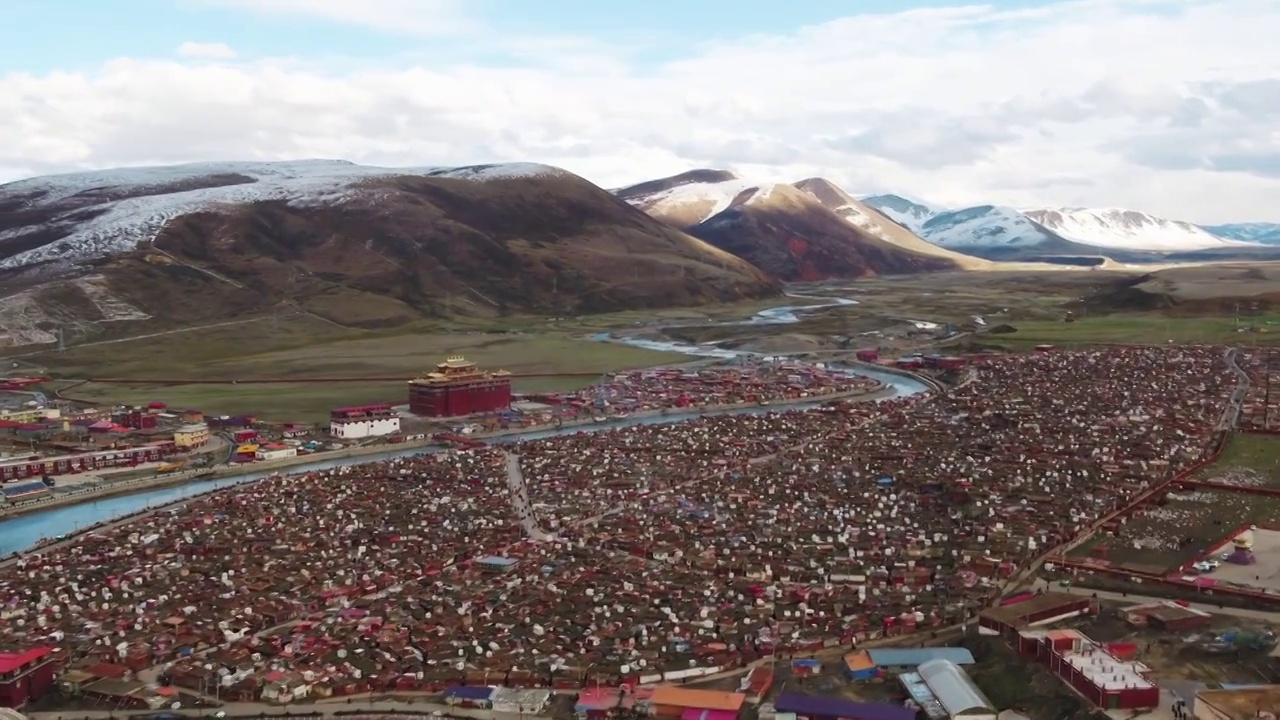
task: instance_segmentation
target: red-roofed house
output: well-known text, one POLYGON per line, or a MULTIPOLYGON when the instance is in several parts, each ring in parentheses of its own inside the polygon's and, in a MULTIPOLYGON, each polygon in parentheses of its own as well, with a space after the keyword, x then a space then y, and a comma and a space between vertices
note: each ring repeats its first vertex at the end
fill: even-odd
POLYGON ((52 687, 55 673, 54 653, 51 648, 39 647, 20 652, 0 652, 0 707, 19 708, 28 702, 39 698, 52 687))

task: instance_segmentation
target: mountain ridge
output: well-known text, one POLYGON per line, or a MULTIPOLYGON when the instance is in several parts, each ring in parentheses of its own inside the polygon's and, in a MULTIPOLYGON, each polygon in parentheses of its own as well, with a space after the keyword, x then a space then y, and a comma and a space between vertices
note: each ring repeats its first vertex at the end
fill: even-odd
POLYGON ((1280 245, 1280 223, 1253 222, 1251 223, 1232 223, 1217 225, 1201 225, 1200 227, 1214 235, 1225 239, 1257 243, 1267 245, 1280 245))
POLYGON ((524 164, 398 170, 319 161, 310 163, 228 163, 112 171, 41 178, 0 187, 0 335, 15 340, 45 337, 54 324, 88 325, 144 318, 173 326, 267 311, 286 303, 344 326, 380 327, 451 314, 499 315, 521 311, 554 315, 721 302, 776 295, 780 282, 747 262, 654 219, 584 179, 555 167, 524 164), (122 309, 109 319, 101 305, 122 309))
POLYGON ((1050 255, 1079 255, 1109 257, 1118 261, 1147 262, 1169 261, 1187 262, 1275 256, 1280 260, 1280 253, 1244 233, 1266 233, 1267 223, 1240 230, 1241 237, 1221 237, 1205 226, 1122 208, 1019 208, 991 205, 980 205, 951 210, 938 210, 893 194, 866 197, 865 202, 913 229, 921 238, 940 246, 994 260, 1038 260, 1050 255))
POLYGON ((801 186, 806 182, 812 191, 820 178, 793 184, 752 182, 728 171, 701 169, 613 190, 619 198, 655 217, 738 256, 785 280, 808 280, 958 269, 971 259, 937 249, 914 237, 915 247, 905 247, 894 232, 909 235, 909 231, 880 229, 875 225, 894 226, 879 213, 857 211, 866 207, 826 181, 831 190, 819 197, 801 186), (848 221, 852 213, 860 213, 863 225, 848 221))

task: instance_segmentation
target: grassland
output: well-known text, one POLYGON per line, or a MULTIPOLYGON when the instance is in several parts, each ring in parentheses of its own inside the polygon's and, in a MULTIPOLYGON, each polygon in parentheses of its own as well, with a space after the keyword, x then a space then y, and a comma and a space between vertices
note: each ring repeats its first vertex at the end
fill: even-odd
POLYGON ((1213 465, 1197 474, 1195 479, 1239 484, 1244 483, 1269 487, 1280 487, 1280 436, 1245 433, 1237 433, 1232 435, 1219 458, 1213 465))
MULTIPOLYGON (((76 397, 111 402, 135 402, 156 399, 222 413, 256 408, 267 417, 298 414, 313 419, 330 406, 401 396, 402 382, 452 354, 462 354, 484 366, 520 373, 594 373, 682 361, 683 356, 585 340, 587 334, 602 331, 662 332, 689 342, 723 341, 766 352, 827 350, 874 345, 886 353, 939 345, 938 333, 914 330, 913 320, 952 325, 962 334, 940 344, 962 350, 977 346, 1020 350, 1043 342, 1068 347, 1107 343, 1203 342, 1265 345, 1280 337, 1280 315, 1269 315, 1255 303, 1239 325, 1255 326, 1260 331, 1241 333, 1234 315, 1174 316, 1155 311, 1109 313, 1088 301, 1132 284, 1136 274, 1107 271, 957 273, 825 283, 792 288, 800 295, 854 298, 859 304, 824 309, 802 316, 799 323, 776 325, 732 324, 768 307, 819 303, 823 300, 791 297, 692 308, 625 312, 576 317, 450 318, 384 330, 352 330, 306 313, 71 347, 64 352, 20 353, 21 373, 46 373, 62 379, 122 378, 148 380, 130 385, 88 384, 74 390, 76 397), (158 382, 198 378, 236 380, 283 378, 300 382, 274 386, 204 386, 158 382), (362 378, 360 382, 319 386, 300 381, 324 377, 362 378)), ((521 390, 558 389, 589 383, 589 378, 520 379, 521 390)), ((1197 278, 1178 277, 1178 286, 1184 295, 1197 278)), ((1219 283, 1221 273, 1208 275, 1202 284, 1219 283)))
POLYGON ((1198 343, 1263 345, 1280 344, 1280 314, 1237 319, 1233 316, 1218 316, 1173 318, 1155 313, 1127 313, 1092 317, 1081 317, 1072 322, 1061 320, 1023 320, 1010 323, 1016 329, 1015 333, 985 335, 984 341, 997 345, 1018 349, 1037 344, 1079 345, 1118 344, 1194 344, 1198 343))
MULTIPOLYGON (((130 404, 161 401, 176 409, 197 408, 211 414, 254 414, 263 420, 277 422, 323 422, 330 408, 382 402, 404 403, 407 396, 404 381, 384 382, 238 384, 234 385, 174 385, 97 383, 75 384, 66 391, 68 397, 97 403, 130 404)), ((595 380, 590 377, 517 378, 513 383, 514 390, 521 392, 565 391, 585 387, 595 380)))
POLYGON ((459 329, 452 331, 413 328, 406 331, 355 332, 331 326, 302 315, 285 321, 215 328, 199 333, 182 333, 180 342, 163 335, 106 345, 80 347, 24 358, 61 378, 235 379, 345 377, 383 377, 408 378, 433 366, 447 355, 462 354, 484 366, 519 373, 548 372, 601 372, 626 367, 638 367, 684 359, 679 355, 641 350, 621 345, 577 339, 569 332, 552 328, 523 330, 459 329))
POLYGON ((156 401, 218 413, 254 412, 268 420, 319 421, 333 406, 404 399, 404 381, 429 369, 447 356, 461 354, 487 368, 508 370, 513 373, 587 373, 579 377, 516 378, 515 389, 525 391, 569 389, 590 384, 598 373, 684 361, 686 356, 582 339, 564 328, 541 327, 534 321, 498 329, 467 325, 450 332, 427 326, 406 331, 353 332, 307 316, 298 316, 274 322, 259 322, 82 347, 22 358, 27 369, 40 369, 63 381, 121 378, 151 381, 125 384, 89 382, 68 391, 71 397, 98 402, 129 403, 156 401), (298 383, 264 384, 185 384, 173 381, 201 379, 249 380, 298 379, 298 383), (307 378, 367 378, 379 380, 336 383, 306 383, 307 378))

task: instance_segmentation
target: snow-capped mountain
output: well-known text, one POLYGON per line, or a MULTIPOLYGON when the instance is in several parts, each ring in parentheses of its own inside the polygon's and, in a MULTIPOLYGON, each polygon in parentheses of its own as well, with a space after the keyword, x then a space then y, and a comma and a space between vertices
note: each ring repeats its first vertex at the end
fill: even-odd
POLYGON ((936 214, 921 224, 920 233, 925 239, 940 246, 963 251, 976 248, 1021 248, 1030 247, 1061 239, 1015 209, 989 205, 984 205, 936 214))
POLYGON ((769 197, 776 185, 755 183, 743 179, 731 172, 719 170, 701 169, 666 178, 642 183, 613 191, 618 197, 658 219, 678 227, 687 228, 706 221, 736 204, 764 201, 769 197))
POLYGON ((452 178, 481 182, 505 179, 568 175, 565 171, 545 165, 523 163, 446 168, 380 168, 333 160, 313 160, 290 162, 221 162, 130 168, 39 177, 0 185, 0 207, 21 221, 0 230, 0 269, 11 269, 43 263, 75 263, 125 252, 153 239, 172 219, 191 213, 262 201, 285 201, 295 206, 343 204, 356 195, 351 192, 368 180, 401 176, 452 178), (6 248, 23 248, 7 254, 6 248))
POLYGON ((1200 226, 1205 230, 1220 238, 1230 240, 1270 245, 1280 245, 1280 223, 1236 223, 1230 224, 1207 226, 1200 226))
POLYGON ((94 336, 109 322, 113 333, 128 332, 123 326, 147 318, 148 332, 271 314, 314 316, 343 327, 394 327, 426 317, 484 315, 507 310, 564 315, 596 311, 694 305, 777 295, 782 284, 758 267, 641 213, 577 174, 542 165, 522 164, 400 170, 329 161, 276 163, 211 163, 159 168, 137 168, 36 178, 0 187, 0 347, 48 342, 56 325, 73 344, 94 336))
POLYGON ((1023 209, 1022 214, 1061 237, 1081 244, 1107 249, 1148 252, 1186 252, 1230 247, 1241 244, 1223 239, 1191 223, 1157 217, 1146 213, 1121 209, 1098 209, 1080 208, 1050 209, 1023 209))
POLYGON ((925 223, 943 210, 918 201, 909 199, 896 194, 881 194, 862 197, 861 202, 877 210, 889 218, 918 234, 925 223))
POLYGON ((622 200, 721 249, 738 256, 785 280, 812 280, 950 270, 974 261, 929 245, 825 181, 816 178, 793 185, 751 182, 725 170, 697 170, 613 191, 622 200))
POLYGON ((851 225, 871 235, 909 250, 929 254, 941 254, 966 267, 976 266, 983 262, 973 257, 952 252, 921 238, 914 232, 863 201, 856 199, 833 182, 823 178, 809 178, 798 182, 793 185, 808 194, 851 225))
POLYGON ((896 195, 876 195, 863 200, 933 244, 983 257, 1004 259, 1029 258, 1038 254, 1080 254, 1122 256, 1136 261, 1190 253, 1232 254, 1257 252, 1259 243, 1271 236, 1280 245, 1280 225, 1257 224, 1220 227, 1220 232, 1190 223, 1125 209, 1058 208, 1017 209, 991 205, 983 205, 955 210, 944 210, 896 195))

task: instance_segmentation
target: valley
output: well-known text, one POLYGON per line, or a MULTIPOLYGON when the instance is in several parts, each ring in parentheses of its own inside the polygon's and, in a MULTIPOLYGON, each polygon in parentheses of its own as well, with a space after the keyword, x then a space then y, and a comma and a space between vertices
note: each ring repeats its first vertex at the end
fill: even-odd
MULTIPOLYGON (((703 598, 671 589, 712 587, 723 644, 698 684, 733 690, 743 673, 799 673, 809 660, 770 660, 766 651, 839 663, 850 646, 947 656, 972 647, 972 678, 1001 706, 1045 705, 1037 720, 1086 715, 1085 705, 1045 668, 1019 659, 964 619, 1009 623, 1006 602, 1069 608, 1087 615, 1069 631, 1132 638, 1099 603, 1035 588, 1122 582, 1092 559, 1116 513, 1149 535, 1169 531, 1163 515, 1142 521, 1148 491, 1196 523, 1198 543, 1221 543, 1216 521, 1275 520, 1271 501, 1242 516, 1243 494, 1227 491, 1218 515, 1185 503, 1169 473, 1211 453, 1247 391, 1249 421, 1269 423, 1268 351, 1280 322, 1280 267, 1269 263, 1131 266, 1109 260, 1090 270, 1039 263, 963 259, 857 207, 818 182, 769 191, 771 204, 741 211, 732 224, 757 230, 727 272, 757 279, 711 303, 690 300, 733 285, 591 305, 572 284, 560 304, 514 303, 502 311, 457 303, 413 306, 394 322, 369 321, 391 296, 346 276, 324 287, 280 280, 319 261, 272 250, 273 224, 299 218, 278 206, 242 228, 260 241, 245 255, 227 254, 207 226, 179 244, 159 243, 48 284, 30 283, 7 319, 57 336, 9 349, 9 381, 11 413, 66 413, 34 424, 9 421, 4 548, 52 559, 140 542, 132 527, 154 530, 156 552, 171 553, 191 536, 260 587, 258 560, 304 581, 307 553, 279 549, 328 543, 342 517, 372 524, 338 533, 380 545, 387 561, 361 593, 360 606, 431 634, 407 639, 418 652, 386 652, 379 677, 337 666, 314 685, 339 697, 448 697, 456 685, 550 686, 570 694, 589 685, 676 682, 688 671, 637 671, 640 650, 625 643, 590 649, 570 639, 578 617, 605 624, 616 611, 659 628, 674 618, 689 624, 713 611, 703 598), (795 633, 787 599, 765 614, 741 599, 761 584, 809 594, 819 611, 803 635, 776 639, 760 623, 795 633), (506 571, 523 585, 491 609, 503 627, 437 625, 430 616, 471 618, 473 599, 498 588, 506 571), (456 664, 455 632, 495 644, 515 636, 528 643, 501 657, 479 653, 456 664), (839 546, 878 547, 881 532, 909 550, 918 567, 872 561, 839 546), (182 285, 156 274, 146 296, 110 283, 129 272, 182 269, 182 285), (500 404, 422 410, 418 396, 488 398, 500 386, 500 404), (548 669, 539 656, 567 649, 591 659, 548 669), (820 232, 823 242, 769 245, 771 238, 820 232), (433 552, 410 551, 400 537, 425 537, 433 552), (401 602, 401 582, 432 603, 401 602), (58 310, 59 323, 32 321, 32 312, 58 310), (866 582, 885 588, 873 601, 866 582)), ((145 638, 168 637, 165 626, 140 623, 122 637, 124 661, 164 681, 189 704, 268 710, 286 699, 257 679, 303 676, 325 653, 307 651, 247 663, 233 702, 210 694, 202 665, 145 638)), ((354 647, 364 626, 305 581, 305 590, 263 595, 241 634, 210 633, 201 653, 255 652, 278 636, 301 647, 323 636, 354 647), (315 592, 323 612, 292 599, 315 592), (301 616, 334 620, 319 631, 301 616)), ((903 703, 898 683, 854 683, 841 674, 819 686, 859 703, 903 703)), ((158 575, 145 592, 212 594, 214 574, 158 575)), ((689 666, 691 647, 640 637, 646 660, 689 666)), ((359 550, 322 544, 336 574, 367 566, 359 550)), ((1246 584, 1222 586, 1226 599, 1250 609, 1274 602, 1246 584)), ((1152 680, 1128 703, 1144 707, 1170 703, 1152 680)), ((727 241, 685 240, 705 258, 727 257, 727 241)), ((639 258, 620 255, 595 268, 601 283, 639 258)), ((91 648, 75 639, 74 667, 96 672, 91 648)), ((201 621, 241 615, 227 604, 191 611, 201 621)), ((1234 665, 1206 665, 1197 677, 1238 678, 1234 665)), ((1181 578, 1143 592, 1186 594, 1181 578)), ((58 587, 59 579, 36 565, 38 588, 58 587)), ((1222 628, 1237 627, 1235 611, 1218 608, 1222 628)), ((46 696, 52 713, 80 700, 46 696)), ((150 698, 144 685, 127 685, 129 697, 150 698)), ((500 687, 492 693, 549 693, 500 687)), ((310 219, 290 232, 314 233, 310 219)))
POLYGON ((0 550, 0 720, 1280 720, 1280 156, 1280 4, 1277 0, 667 4, 429 0, 173 0, 115 5, 11 1, 1 6, 10 53, 0 84, 0 550))
MULTIPOLYGON (((212 163, 114 170, 37 178, 0 186, 0 344, 15 355, 58 346, 108 345, 133 336, 197 332, 264 323, 405 335, 429 328, 521 326, 528 317, 576 317, 719 306, 779 298, 784 284, 976 273, 1030 273, 1083 267, 1131 273, 1244 259, 1259 263, 1280 256, 1280 246, 1266 244, 1271 225, 1253 222, 1208 228, 1131 211, 1074 209, 1017 210, 991 205, 949 210, 895 195, 855 196, 828 179, 812 177, 789 183, 758 182, 725 170, 701 169, 608 191, 562 169, 529 163, 442 168, 379 168, 333 160, 274 163, 212 163)), ((1119 289, 1107 304, 1148 312, 1165 302, 1139 290, 1119 289)))
POLYGON ((320 421, 332 407, 399 400, 406 382, 446 355, 461 354, 483 366, 512 371, 514 389, 520 392, 558 391, 589 386, 611 371, 688 361, 689 356, 594 340, 599 334, 704 344, 768 354, 787 353, 827 360, 851 357, 854 349, 873 348, 886 357, 918 351, 1026 350, 1045 343, 1077 348, 1097 344, 1223 343, 1280 344, 1280 267, 1228 266, 1165 269, 1152 274, 1117 270, 1067 270, 960 272, 791 285, 786 297, 663 310, 634 310, 570 317, 450 318, 382 329, 347 328, 306 314, 280 315, 186 331, 6 355, 24 373, 53 375, 67 396, 91 402, 132 403, 154 401, 226 414, 253 412, 274 421, 320 421), (857 303, 802 313, 793 323, 759 324, 741 322, 768 307, 821 304, 823 298, 850 298, 857 303), (225 380, 220 384, 183 384, 183 380, 225 380))

